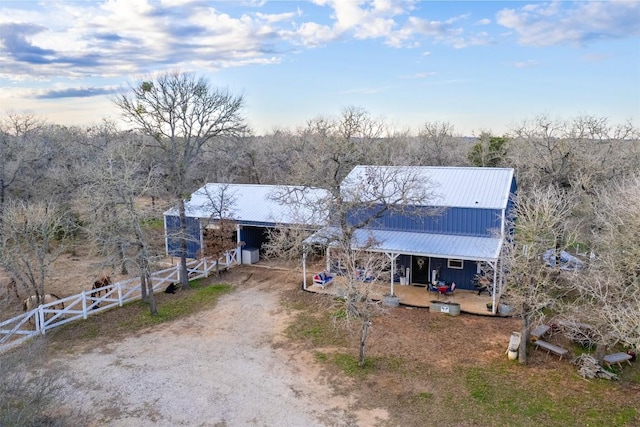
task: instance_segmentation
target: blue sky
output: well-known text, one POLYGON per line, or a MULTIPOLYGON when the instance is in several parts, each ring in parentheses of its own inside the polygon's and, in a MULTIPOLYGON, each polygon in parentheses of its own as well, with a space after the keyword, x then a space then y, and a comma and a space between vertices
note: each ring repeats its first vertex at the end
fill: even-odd
POLYGON ((86 125, 120 117, 110 97, 131 82, 163 71, 182 70, 206 76, 212 84, 245 96, 245 117, 257 135, 279 128, 294 128, 319 115, 336 116, 348 105, 363 108, 396 129, 407 129, 416 133, 425 122, 444 121, 452 123, 459 134, 470 135, 486 130, 501 135, 514 125, 541 113, 566 120, 584 114, 607 117, 612 125, 630 120, 638 127, 640 116, 640 1, 524 1, 506 2, 472 1, 321 0, 309 1, 205 1, 171 0, 48 1, 0 0, 0 112, 30 113, 59 124, 86 125))

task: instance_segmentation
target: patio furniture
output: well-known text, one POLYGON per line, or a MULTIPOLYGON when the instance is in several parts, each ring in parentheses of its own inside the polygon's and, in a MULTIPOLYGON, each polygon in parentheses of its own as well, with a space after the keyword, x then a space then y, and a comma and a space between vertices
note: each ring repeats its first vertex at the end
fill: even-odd
POLYGON ((614 354, 604 355, 603 361, 609 368, 613 364, 617 364, 621 369, 622 367, 621 362, 626 361, 631 366, 631 361, 632 355, 623 352, 613 353, 614 354))
POLYGON ((562 357, 568 353, 568 350, 542 340, 538 339, 533 343, 536 347, 547 351, 547 353, 553 353, 559 356, 562 361, 562 357))
POLYGON ((474 285, 477 291, 478 291, 478 295, 481 295, 481 293, 486 291, 490 295, 490 291, 489 286, 491 285, 491 281, 486 277, 482 276, 476 276, 474 280, 474 285))
POLYGON ((540 325, 534 329, 530 331, 530 339, 532 342, 538 340, 544 336, 551 328, 550 326, 546 325, 542 324, 544 325, 540 325))
POLYGON ((429 283, 427 286, 428 291, 434 292, 434 293, 438 294, 439 292, 438 288, 438 284, 436 283, 429 283))
POLYGON ((454 292, 456 287, 456 283, 454 282, 452 282, 445 293, 445 295, 453 295, 454 292))
POLYGON ((323 272, 317 274, 313 276, 313 281, 314 285, 316 285, 322 288, 323 288, 330 283, 334 278, 334 276, 327 273, 323 271, 323 272))

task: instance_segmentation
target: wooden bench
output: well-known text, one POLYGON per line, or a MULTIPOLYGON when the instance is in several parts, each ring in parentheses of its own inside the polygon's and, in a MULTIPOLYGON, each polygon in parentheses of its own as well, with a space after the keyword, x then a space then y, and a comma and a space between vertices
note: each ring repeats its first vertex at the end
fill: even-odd
POLYGON ((559 355, 561 360, 563 356, 568 353, 568 350, 542 340, 538 339, 532 343, 537 346, 537 348, 543 349, 547 351, 547 353, 553 353, 557 355, 559 355))
POLYGON ((540 325, 534 329, 530 332, 530 339, 532 342, 540 339, 550 330, 550 326, 546 325, 542 324, 544 325, 540 325))
POLYGON ((623 352, 618 352, 620 353, 615 353, 604 356, 603 361, 609 368, 613 364, 617 364, 621 369, 622 367, 621 362, 626 361, 631 366, 630 358, 631 360, 632 356, 628 354, 623 352))

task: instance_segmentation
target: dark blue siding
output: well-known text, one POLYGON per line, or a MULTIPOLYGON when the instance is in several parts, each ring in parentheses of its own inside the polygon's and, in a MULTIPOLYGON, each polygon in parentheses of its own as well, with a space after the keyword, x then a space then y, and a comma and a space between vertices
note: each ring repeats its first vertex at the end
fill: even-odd
MULTIPOLYGON (((398 231, 405 231, 487 237, 493 236, 496 230, 500 230, 501 218, 501 209, 453 208, 446 208, 434 216, 432 208, 424 207, 417 207, 404 214, 389 212, 385 213, 367 225, 371 228, 398 231)), ((355 210, 350 214, 349 219, 351 223, 376 215, 379 211, 373 208, 355 210)))
POLYGON ((256 248, 261 249, 262 245, 266 238, 266 229, 263 227, 255 227, 243 226, 241 230, 241 241, 244 242, 244 248, 256 248))
MULTIPOLYGON (((180 227, 180 220, 178 216, 166 216, 165 219, 166 222, 167 248, 168 255, 179 257, 181 253, 180 246, 180 240, 175 236, 178 234, 180 227)), ((187 244, 187 258, 196 258, 197 253, 200 249, 200 226, 198 218, 186 218, 187 232, 188 237, 187 244)))
POLYGON ((451 269, 447 267, 448 263, 448 259, 436 258, 430 258, 430 269, 440 269, 440 280, 444 281, 448 283, 455 282, 458 289, 476 289, 473 280, 477 272, 477 263, 474 261, 463 260, 463 269, 451 269))

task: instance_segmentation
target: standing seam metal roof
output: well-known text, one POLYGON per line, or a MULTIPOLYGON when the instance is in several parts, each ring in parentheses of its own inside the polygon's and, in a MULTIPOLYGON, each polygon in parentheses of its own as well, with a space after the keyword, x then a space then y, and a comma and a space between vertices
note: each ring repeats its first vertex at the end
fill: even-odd
MULTIPOLYGON (((395 231, 370 229, 359 229, 354 231, 353 245, 374 252, 381 252, 398 253, 443 258, 482 261, 494 261, 498 259, 502 245, 502 239, 482 237, 395 231)), ((306 244, 327 244, 331 245, 331 241, 340 235, 340 229, 336 227, 327 227, 320 230, 305 240, 306 244)))
MULTIPOLYGON (((211 199, 216 200, 216 196, 224 189, 226 197, 232 200, 228 216, 242 224, 243 222, 252 223, 321 225, 327 222, 323 217, 325 211, 317 209, 317 204, 327 200, 328 194, 325 190, 295 186, 247 184, 234 184, 208 183, 193 193, 185 205, 187 217, 200 218, 210 218, 213 212, 211 199), (278 192, 297 190, 296 194, 305 198, 305 203, 296 203, 282 204, 272 198, 278 192)), ((164 215, 178 215, 177 207, 164 212, 164 215)))
POLYGON ((437 194, 437 199, 426 204, 434 206, 502 209, 506 208, 510 193, 514 172, 513 168, 463 167, 406 166, 374 166, 358 165, 347 176, 343 182, 348 183, 366 182, 367 171, 371 168, 379 170, 398 171, 400 178, 404 173, 417 175, 428 185, 434 185, 433 192, 437 194))

